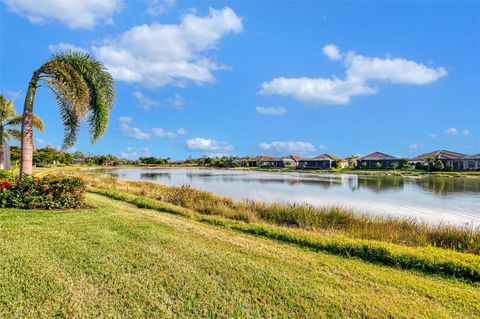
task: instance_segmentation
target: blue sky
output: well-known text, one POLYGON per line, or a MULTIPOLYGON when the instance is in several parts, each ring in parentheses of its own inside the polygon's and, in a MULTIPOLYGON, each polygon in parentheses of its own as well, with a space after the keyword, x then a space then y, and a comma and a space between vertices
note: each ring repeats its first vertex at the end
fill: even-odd
MULTIPOLYGON (((88 51, 107 66, 116 80, 117 98, 107 133, 94 145, 89 143, 87 127, 83 127, 75 149, 90 153, 108 153, 131 158, 150 155, 180 159, 192 156, 226 154, 237 155, 268 154, 281 155, 293 153, 308 156, 327 152, 341 156, 364 154, 377 150, 390 154, 407 157, 436 149, 445 149, 471 154, 480 152, 480 7, 479 1, 463 2, 283 2, 112 0, 93 1, 31 0, 3 0, 0 6, 0 91, 16 97, 16 107, 20 111, 28 82, 33 72, 55 51, 75 48, 88 51)), ((63 133, 58 109, 50 92, 44 86, 37 91, 35 111, 46 123, 46 132, 35 134, 37 147, 61 145, 63 133)))

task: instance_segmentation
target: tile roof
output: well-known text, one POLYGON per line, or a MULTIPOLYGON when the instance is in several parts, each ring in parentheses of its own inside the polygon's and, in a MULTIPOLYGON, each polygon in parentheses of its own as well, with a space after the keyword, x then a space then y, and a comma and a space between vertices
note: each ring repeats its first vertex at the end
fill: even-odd
POLYGON ((468 155, 460 153, 444 150, 437 150, 432 152, 421 154, 409 160, 414 161, 423 161, 428 157, 432 157, 436 160, 441 159, 457 159, 468 155))
POLYGON ((280 158, 273 156, 255 156, 257 157, 252 157, 246 158, 246 161, 265 161, 280 160, 280 158))
POLYGON ((334 160, 339 159, 339 158, 333 155, 329 154, 325 154, 327 153, 320 155, 316 157, 313 158, 316 159, 322 159, 329 160, 327 159, 334 160))
POLYGON ((260 161, 277 161, 281 159, 279 157, 271 156, 258 156, 258 158, 256 158, 260 161))
POLYGON ((384 153, 378 152, 374 152, 372 153, 367 155, 361 158, 361 160, 396 160, 400 158, 398 158, 384 153))
POLYGON ((463 159, 471 159, 480 160, 480 153, 478 154, 470 155, 466 155, 460 158, 463 159))
POLYGON ((297 162, 303 159, 303 157, 296 155, 289 155, 282 158, 286 159, 290 159, 296 162, 297 162))

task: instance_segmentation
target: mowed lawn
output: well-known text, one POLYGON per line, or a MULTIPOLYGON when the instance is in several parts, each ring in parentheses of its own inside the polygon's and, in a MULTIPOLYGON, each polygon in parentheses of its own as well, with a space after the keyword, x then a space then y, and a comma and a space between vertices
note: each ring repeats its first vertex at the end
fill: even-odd
POLYGON ((478 318, 480 314, 480 286, 449 279, 376 265, 357 260, 318 253, 201 223, 181 217, 133 207, 125 203, 90 194, 87 201, 99 208, 82 210, 53 212, 0 209, 0 318, 219 318, 393 318, 478 318))

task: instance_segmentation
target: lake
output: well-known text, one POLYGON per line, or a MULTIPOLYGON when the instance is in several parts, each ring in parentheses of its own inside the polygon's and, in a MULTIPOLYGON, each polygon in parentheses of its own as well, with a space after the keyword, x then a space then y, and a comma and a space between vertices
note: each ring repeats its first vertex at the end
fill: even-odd
POLYGON ((166 169, 138 169, 124 169, 102 170, 103 173, 111 174, 120 178, 131 180, 153 181, 168 185, 188 185, 194 188, 209 191, 238 200, 246 199, 267 202, 306 203, 317 206, 334 205, 355 209, 364 213, 411 217, 434 223, 441 222, 460 225, 467 224, 480 225, 480 179, 476 178, 376 176, 372 175, 338 174, 245 171, 235 170, 178 168, 166 169))

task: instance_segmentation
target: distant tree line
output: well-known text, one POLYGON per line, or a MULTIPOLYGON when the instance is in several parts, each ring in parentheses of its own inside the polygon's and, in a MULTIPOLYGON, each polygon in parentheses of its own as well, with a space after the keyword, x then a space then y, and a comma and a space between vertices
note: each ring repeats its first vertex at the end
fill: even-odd
MULTIPOLYGON (((139 162, 117 157, 109 154, 107 155, 87 155, 79 151, 73 152, 65 152, 52 147, 47 147, 43 148, 38 148, 33 151, 33 164, 37 166, 47 166, 57 164, 69 165, 74 164, 74 161, 78 161, 78 163, 89 165, 116 166, 137 164, 139 162)), ((20 151, 20 147, 16 146, 10 146, 11 161, 13 165, 18 165, 21 159, 20 151)))
POLYGON ((198 166, 215 167, 219 168, 232 167, 240 167, 243 165, 243 161, 239 157, 235 156, 224 156, 220 157, 209 157, 193 158, 189 158, 183 163, 198 166))
MULTIPOLYGON (((245 165, 246 163, 242 158, 235 156, 210 157, 206 156, 198 158, 189 157, 187 160, 175 162, 168 157, 164 158, 151 156, 147 157, 141 157, 137 160, 131 160, 117 157, 111 154, 103 155, 97 155, 85 154, 79 151, 73 152, 67 152, 51 147, 40 148, 35 149, 33 155, 33 163, 37 166, 46 166, 56 164, 70 165, 75 163, 88 165, 111 166, 134 165, 174 165, 179 164, 186 165, 210 167, 223 168, 240 167, 245 165)), ((416 164, 408 163, 408 159, 402 159, 398 162, 391 163, 389 167, 385 167, 379 162, 375 164, 375 169, 391 169, 395 170, 401 167, 402 170, 414 170, 412 169, 431 171, 450 171, 454 168, 445 165, 442 161, 436 160, 432 157, 428 157, 422 162, 417 162, 416 164)), ((349 163, 348 168, 353 169, 367 169, 367 163, 363 161, 357 156, 352 156, 347 159, 349 163)), ((10 146, 11 161, 13 165, 18 165, 21 159, 19 146, 10 146)), ((335 159, 332 166, 334 168, 341 168, 341 159, 335 159)))
POLYGON ((147 165, 165 165, 169 163, 171 159, 169 157, 165 158, 159 158, 151 156, 149 157, 141 157, 138 159, 139 163, 147 165))

